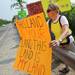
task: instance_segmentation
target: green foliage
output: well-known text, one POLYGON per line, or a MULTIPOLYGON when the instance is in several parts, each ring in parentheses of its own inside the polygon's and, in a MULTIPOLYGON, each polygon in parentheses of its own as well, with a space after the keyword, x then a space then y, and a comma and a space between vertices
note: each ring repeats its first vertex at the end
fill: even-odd
POLYGON ((4 25, 2 24, 7 24, 11 22, 9 21, 0 19, 0 26, 4 25))
POLYGON ((73 8, 72 9, 72 10, 69 14, 69 18, 70 26, 72 30, 74 35, 75 35, 75 7, 73 8))
POLYGON ((69 24, 74 36, 75 36, 75 7, 71 7, 73 8, 69 11, 62 13, 63 14, 66 16, 69 22, 69 24))
POLYGON ((75 34, 75 7, 72 7, 72 10, 68 12, 68 18, 70 26, 71 30, 72 28, 73 34, 74 36, 75 34))

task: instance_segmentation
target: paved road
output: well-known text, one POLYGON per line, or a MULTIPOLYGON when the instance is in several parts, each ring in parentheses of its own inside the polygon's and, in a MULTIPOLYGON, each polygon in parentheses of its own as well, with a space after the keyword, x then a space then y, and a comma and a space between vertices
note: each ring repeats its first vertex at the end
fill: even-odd
MULTIPOLYGON (((15 71, 12 67, 12 65, 15 59, 16 53, 18 46, 19 42, 19 38, 18 33, 14 25, 15 24, 8 24, 8 25, 4 27, 0 27, 0 75, 28 75, 26 74, 21 72, 15 71)), ((56 68, 57 69, 53 70, 52 75, 59 75, 57 73, 58 69, 56 68)), ((75 75, 74 71, 73 70, 68 74, 66 75, 75 75)))
POLYGON ((28 75, 14 70, 13 71, 12 65, 15 59, 17 49, 19 42, 19 37, 16 29, 14 25, 15 24, 9 24, 5 27, 0 27, 0 75, 28 75))

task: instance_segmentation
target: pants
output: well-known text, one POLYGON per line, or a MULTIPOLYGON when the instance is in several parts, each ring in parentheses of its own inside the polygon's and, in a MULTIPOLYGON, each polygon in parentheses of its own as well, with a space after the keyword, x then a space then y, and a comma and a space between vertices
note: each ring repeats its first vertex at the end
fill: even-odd
MULTIPOLYGON (((67 59, 66 56, 67 55, 71 54, 69 55, 71 56, 75 55, 75 44, 73 43, 65 45, 58 47, 52 47, 53 51, 53 56, 52 69, 56 68, 62 61, 63 64, 65 60, 66 61, 69 62, 65 59, 67 59), (57 63, 58 65, 55 67, 54 67, 57 63), (57 53, 58 53, 58 54, 57 55, 57 53)), ((67 65, 66 63, 65 65, 67 65)), ((68 58, 68 60, 69 60, 69 59, 68 58)))
POLYGON ((65 45, 60 47, 61 48, 65 50, 74 52, 75 54, 75 43, 73 41, 73 43, 65 45))

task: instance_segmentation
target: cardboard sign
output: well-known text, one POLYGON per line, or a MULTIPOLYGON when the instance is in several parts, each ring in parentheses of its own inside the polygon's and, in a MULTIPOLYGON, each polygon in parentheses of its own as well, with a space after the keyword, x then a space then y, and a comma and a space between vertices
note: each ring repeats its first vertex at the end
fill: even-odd
POLYGON ((71 10, 71 4, 70 0, 41 0, 43 7, 44 11, 46 14, 47 16, 47 12, 46 12, 48 8, 48 5, 52 3, 53 4, 57 4, 58 5, 61 12, 67 11, 71 10))
POLYGON ((58 5, 61 12, 67 11, 71 10, 71 4, 70 0, 52 0, 53 2, 54 3, 58 5))
POLYGON ((41 14, 37 14, 33 16, 26 18, 22 20, 17 20, 16 23, 17 28, 19 32, 21 38, 20 43, 17 54, 15 63, 14 64, 14 69, 29 73, 31 75, 51 75, 51 71, 52 55, 52 50, 53 49, 49 48, 49 43, 51 40, 50 35, 48 30, 48 26, 45 20, 43 13, 39 13, 41 14))
POLYGON ((19 19, 23 19, 23 18, 27 17, 27 13, 26 10, 20 10, 19 12, 18 10, 18 15, 19 19))
POLYGON ((47 16, 47 10, 50 3, 50 0, 41 0, 42 6, 46 16, 47 16))
POLYGON ((27 7, 29 16, 37 14, 43 12, 43 8, 41 2, 42 1, 38 1, 30 4, 27 4, 27 7))

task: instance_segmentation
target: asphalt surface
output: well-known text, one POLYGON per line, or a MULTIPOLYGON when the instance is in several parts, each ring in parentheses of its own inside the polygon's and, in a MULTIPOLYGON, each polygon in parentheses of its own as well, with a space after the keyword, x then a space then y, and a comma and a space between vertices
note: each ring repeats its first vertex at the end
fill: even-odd
POLYGON ((16 52, 18 47, 19 42, 19 38, 18 33, 14 25, 15 24, 9 24, 4 27, 0 27, 0 75, 27 75, 27 74, 17 71, 16 71, 12 68, 12 64, 13 64, 16 56, 16 52))
MULTIPOLYGON (((15 26, 16 25, 9 23, 11 24, 5 25, 7 26, 0 27, 0 75, 29 75, 15 70, 12 68, 12 64, 13 64, 15 59, 17 50, 19 43, 19 37, 18 32, 15 26)), ((59 66, 55 69, 52 71, 52 75, 58 75, 58 68, 62 66, 61 65, 59 66)), ((75 75, 75 71, 71 70, 67 75, 75 75)))

